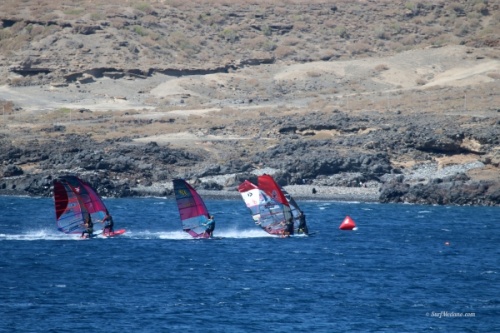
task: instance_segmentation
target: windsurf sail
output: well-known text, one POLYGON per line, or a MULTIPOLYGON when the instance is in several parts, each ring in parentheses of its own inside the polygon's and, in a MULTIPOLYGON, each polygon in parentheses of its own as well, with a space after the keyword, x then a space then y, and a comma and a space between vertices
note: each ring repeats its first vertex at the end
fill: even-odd
POLYGON ((258 176, 258 187, 265 192, 269 196, 283 205, 283 210, 284 216, 286 221, 293 220, 292 211, 289 202, 282 191, 281 188, 270 175, 265 174, 265 175, 258 176))
POLYGON ((258 177, 258 187, 264 191, 276 200, 285 205, 289 207, 289 211, 292 216, 294 227, 294 233, 303 234, 308 234, 308 230, 305 219, 305 215, 300 209, 298 205, 291 195, 285 190, 277 184, 275 180, 269 175, 262 175, 258 177))
POLYGON ((91 216, 93 222, 101 222, 105 216, 109 214, 109 213, 104 203, 101 198, 92 187, 90 184, 75 176, 63 176, 58 179, 67 182, 73 190, 79 197, 83 203, 86 209, 91 216))
POLYGON ((209 238, 211 233, 206 232, 210 215, 204 202, 196 190, 183 179, 174 179, 173 182, 174 189, 177 205, 180 215, 183 230, 190 234, 193 238, 209 238))
POLYGON ((264 200, 261 192, 257 186, 246 179, 244 182, 239 185, 238 189, 248 209, 250 210, 252 217, 257 224, 260 218, 260 205, 264 200))
POLYGON ((55 179, 53 183, 54 185, 54 201, 56 217, 56 222, 59 230, 65 233, 70 234, 82 233, 85 229, 84 226, 84 220, 87 214, 89 214, 82 201, 68 182, 63 179, 55 179))
POLYGON ((287 200, 280 187, 270 175, 265 174, 265 175, 258 176, 258 187, 275 200, 287 206, 289 206, 288 200, 287 200))
POLYGON ((250 211, 254 220, 254 222, 264 230, 270 234, 277 235, 284 235, 287 230, 287 220, 284 205, 269 196, 257 186, 246 179, 244 182, 239 185, 238 189, 247 207, 250 211))

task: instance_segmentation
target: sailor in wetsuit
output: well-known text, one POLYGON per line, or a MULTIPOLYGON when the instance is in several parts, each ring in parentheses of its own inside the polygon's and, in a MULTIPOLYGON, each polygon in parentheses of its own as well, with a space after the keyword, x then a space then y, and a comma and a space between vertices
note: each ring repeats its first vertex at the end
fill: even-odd
POLYGON ((209 236, 210 237, 212 237, 213 232, 215 228, 215 221, 213 215, 210 215, 208 220, 206 224, 203 225, 207 226, 207 227, 205 231, 209 236))
POLYGON ((111 234, 114 230, 113 229, 114 223, 113 219, 111 215, 107 214, 101 222, 101 223, 105 223, 104 226, 103 231, 103 235, 107 235, 111 234))
POLYGON ((304 233, 302 234, 308 235, 308 229, 306 223, 305 214, 302 212, 300 212, 299 219, 298 234, 304 233))
POLYGON ((292 217, 291 217, 286 221, 285 228, 283 231, 283 237, 288 237, 294 234, 293 221, 292 217))
POLYGON ((93 235, 93 223, 90 214, 87 213, 85 219, 84 225, 85 229, 82 233, 81 236, 81 238, 91 238, 93 235), (84 235, 87 234, 87 236, 84 235))

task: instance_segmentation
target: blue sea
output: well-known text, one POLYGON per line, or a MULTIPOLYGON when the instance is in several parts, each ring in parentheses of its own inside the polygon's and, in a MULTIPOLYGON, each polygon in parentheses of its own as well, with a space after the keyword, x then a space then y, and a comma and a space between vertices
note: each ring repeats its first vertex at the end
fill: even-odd
POLYGON ((114 218, 116 229, 124 228, 128 231, 120 237, 84 240, 57 231, 52 198, 0 197, 0 332, 325 332, 499 332, 500 326, 500 207, 451 207, 344 202, 298 201, 306 215, 311 237, 275 238, 261 231, 254 223, 242 200, 206 200, 206 205, 216 219, 215 239, 195 240, 180 230, 179 214, 172 198, 149 198, 104 199, 114 218), (347 214, 357 223, 357 231, 340 231, 339 226, 347 214))

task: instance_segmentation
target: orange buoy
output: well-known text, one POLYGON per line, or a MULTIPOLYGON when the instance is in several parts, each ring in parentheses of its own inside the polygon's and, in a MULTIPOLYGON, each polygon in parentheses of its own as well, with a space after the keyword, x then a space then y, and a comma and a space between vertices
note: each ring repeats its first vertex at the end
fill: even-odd
POLYGON ((341 224, 340 223, 339 229, 342 230, 351 230, 356 229, 356 225, 354 221, 350 216, 346 216, 341 224))

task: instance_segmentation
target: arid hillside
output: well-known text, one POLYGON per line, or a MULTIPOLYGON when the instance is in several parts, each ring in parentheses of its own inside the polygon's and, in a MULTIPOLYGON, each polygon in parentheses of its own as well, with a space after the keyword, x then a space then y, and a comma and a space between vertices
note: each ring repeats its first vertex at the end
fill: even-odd
POLYGON ((0 133, 3 176, 0 180, 0 193, 50 195, 50 182, 56 175, 70 172, 85 176, 107 195, 169 194, 172 177, 185 177, 204 189, 234 191, 239 181, 264 171, 273 173, 283 186, 304 185, 328 192, 335 188, 370 191, 382 202, 410 202, 448 204, 500 205, 500 4, 492 1, 205 1, 201 3, 185 1, 27 1, 4 0, 0 5, 0 133))

